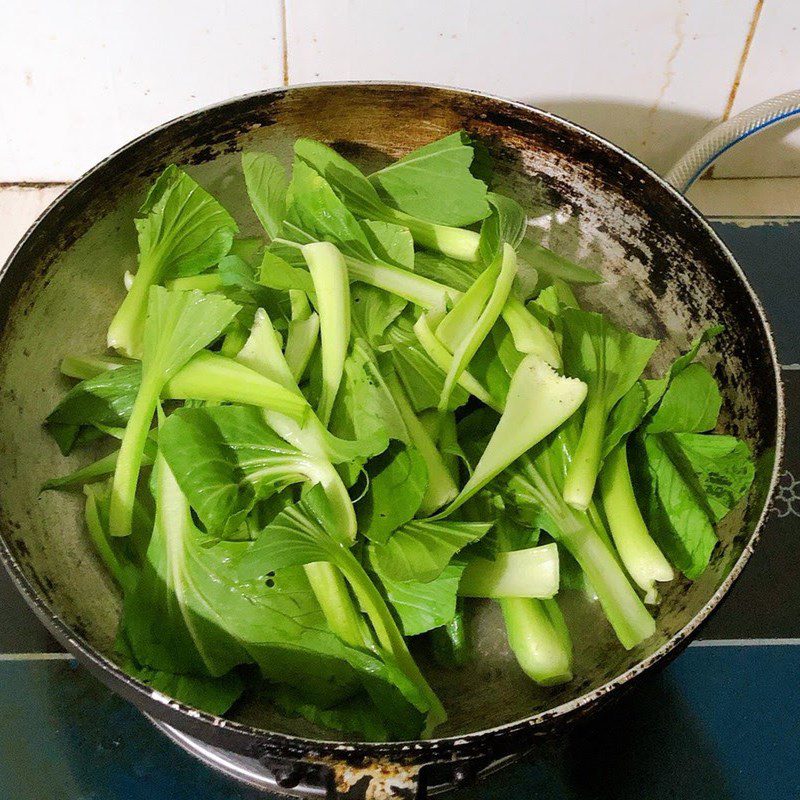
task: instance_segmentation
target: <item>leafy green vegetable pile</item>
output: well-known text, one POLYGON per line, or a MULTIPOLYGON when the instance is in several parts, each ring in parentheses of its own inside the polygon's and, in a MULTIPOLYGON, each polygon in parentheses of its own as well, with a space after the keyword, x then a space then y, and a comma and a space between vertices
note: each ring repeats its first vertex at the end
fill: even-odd
POLYGON ((47 489, 84 486, 88 535, 124 595, 118 656, 131 672, 160 691, 220 715, 249 687, 266 682, 270 699, 283 710, 373 741, 429 735, 447 715, 407 646, 407 638, 426 634, 429 653, 444 666, 458 667, 471 657, 465 622, 472 598, 492 598, 502 609, 511 649, 525 673, 544 686, 572 679, 571 633, 556 598, 561 583, 596 598, 624 648, 632 648, 654 635, 658 586, 679 571, 692 580, 704 571, 716 542, 715 524, 746 494, 754 473, 746 444, 714 433, 722 399, 712 376, 694 357, 718 329, 707 330, 661 379, 642 377, 658 342, 619 328, 607 316, 580 308, 569 283, 595 284, 599 275, 525 239, 526 218, 518 202, 490 191, 473 173, 474 146, 463 132, 431 143, 368 177, 325 144, 298 139, 291 179, 270 153, 246 153, 242 160, 245 186, 268 239, 239 236, 238 225, 218 201, 175 165, 163 171, 136 218, 140 265, 107 332, 113 355, 69 356, 62 372, 79 380, 45 422, 64 454, 103 436, 119 442, 107 456, 47 484, 47 489))

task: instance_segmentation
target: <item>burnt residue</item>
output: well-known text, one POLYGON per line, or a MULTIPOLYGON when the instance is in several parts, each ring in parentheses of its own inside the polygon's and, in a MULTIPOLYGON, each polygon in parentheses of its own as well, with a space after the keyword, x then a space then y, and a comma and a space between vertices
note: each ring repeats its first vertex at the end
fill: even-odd
MULTIPOLYGON (((100 679, 153 716, 208 743, 292 767, 293 762, 330 766, 336 775, 334 788, 381 787, 398 775, 406 776, 410 787, 419 765, 433 765, 443 784, 453 775, 526 750, 535 740, 604 705, 651 669, 665 664, 683 648, 738 573, 755 540, 782 447, 781 401, 769 331, 741 272, 700 216, 653 174, 629 156, 579 128, 532 108, 464 92, 417 86, 353 84, 292 89, 249 96, 176 120, 138 139, 102 163, 71 188, 43 216, 13 254, 0 281, 0 350, 8 345, 9 327, 33 306, 64 251, 91 238, 93 225, 132 198, 141 196, 150 179, 169 163, 200 164, 234 153, 260 135, 280 131, 287 141, 306 134, 334 143, 339 151, 377 164, 461 127, 483 139, 492 154, 499 181, 529 208, 535 203, 572 212, 594 239, 590 243, 611 283, 627 281, 631 301, 647 320, 645 332, 669 339, 664 346, 667 359, 709 324, 723 323, 727 330, 713 342, 714 369, 724 395, 723 428, 747 439, 757 458, 757 476, 737 531, 730 531, 712 566, 715 579, 700 602, 688 599, 689 584, 678 584, 658 619, 670 644, 655 653, 645 649, 574 682, 571 701, 490 730, 446 739, 408 743, 358 744, 299 738, 211 717, 157 697, 87 644, 46 601, 55 584, 62 588, 70 576, 49 574, 50 565, 24 543, 27 518, 9 519, 0 493, 0 555, 28 601, 58 639, 100 679), (685 620, 690 612, 696 615, 687 626, 669 620, 685 620)), ((2 442, 4 458, 14 458, 13 441, 2 442)), ((7 386, 1 403, 12 404, 14 387, 7 386)))

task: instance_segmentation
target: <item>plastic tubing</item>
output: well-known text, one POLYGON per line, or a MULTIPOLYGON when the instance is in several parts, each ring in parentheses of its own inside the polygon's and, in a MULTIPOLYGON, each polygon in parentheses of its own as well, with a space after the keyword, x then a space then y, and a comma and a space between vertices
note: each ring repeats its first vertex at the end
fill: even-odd
POLYGON ((795 90, 785 94, 769 99, 742 112, 712 129, 693 145, 672 167, 663 177, 682 193, 686 192, 692 185, 718 157, 743 140, 781 121, 800 114, 800 90, 795 90))

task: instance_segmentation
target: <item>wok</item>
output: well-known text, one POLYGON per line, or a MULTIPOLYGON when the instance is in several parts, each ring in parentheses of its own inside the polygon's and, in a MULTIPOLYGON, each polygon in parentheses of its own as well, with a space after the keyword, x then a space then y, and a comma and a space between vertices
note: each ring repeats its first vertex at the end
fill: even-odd
POLYGON ((719 603, 747 562, 762 526, 776 482, 784 437, 782 395, 773 341, 761 305, 731 255, 698 212, 668 184, 625 152, 575 125, 531 107, 470 92, 416 85, 333 83, 249 95, 174 120, 130 143, 75 182, 36 222, 7 261, 0 280, 0 555, 23 596, 57 639, 110 688, 171 729, 172 734, 261 761, 285 790, 312 783, 326 792, 371 797, 409 795, 472 776, 493 762, 515 756, 541 737, 563 728, 678 652, 719 603), (602 271, 607 282, 591 289, 591 303, 638 332, 663 339, 655 367, 662 368, 706 326, 720 322, 725 328, 704 358, 719 381, 724 400, 719 429, 745 439, 756 457, 756 479, 747 498, 723 521, 710 567, 698 581, 677 580, 668 586, 657 612, 657 635, 632 651, 624 651, 596 610, 579 602, 569 612, 576 644, 575 681, 557 688, 539 688, 523 675, 505 645, 502 625, 491 604, 479 607, 473 622, 477 656, 463 670, 447 671, 422 663, 451 716, 433 740, 383 743, 341 742, 303 720, 285 717, 257 698, 240 704, 229 720, 211 717, 154 692, 122 671, 114 662, 113 645, 121 598, 93 551, 83 529, 81 496, 38 491, 43 481, 68 467, 40 424, 67 387, 57 368, 65 353, 102 351, 106 327, 123 294, 123 272, 136 268, 135 212, 155 176, 170 162, 182 165, 224 203, 249 234, 259 231, 244 190, 239 162, 241 150, 264 149, 290 160, 293 139, 305 135, 326 141, 366 168, 377 167, 422 144, 461 128, 480 137, 492 155, 497 188, 521 202, 554 249, 602 271))

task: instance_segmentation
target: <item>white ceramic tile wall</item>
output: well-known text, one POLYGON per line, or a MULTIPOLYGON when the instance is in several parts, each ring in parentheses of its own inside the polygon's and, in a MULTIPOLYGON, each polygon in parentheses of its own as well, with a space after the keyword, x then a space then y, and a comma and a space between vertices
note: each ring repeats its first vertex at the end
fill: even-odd
POLYGON ((126 141, 160 123, 185 112, 239 94, 283 83, 281 0, 236 0, 232 2, 191 0, 0 0, 0 181, 53 181, 73 179, 126 141))
POLYGON ((51 185, 46 187, 12 186, 0 188, 0 264, 2 264, 29 227, 47 207, 65 189, 64 185, 51 185))
POLYGON ((664 170, 723 113, 749 27, 755 0, 562 0, 558 1, 502 0, 488 4, 483 0, 410 0, 388 3, 365 0, 287 0, 289 76, 291 82, 344 79, 388 79, 432 82, 472 88, 525 100, 574 119, 628 148, 659 170, 664 170))
MULTIPOLYGON (((290 83, 344 79, 410 80, 464 86, 530 101, 575 119, 635 152, 660 171, 724 112, 756 7, 762 9, 733 111, 800 84, 800 5, 797 0, 499 0, 487 5, 483 0, 174 0, 0 0, 0 182, 69 180, 132 137, 180 113, 246 92, 282 84, 285 54, 290 83), (282 7, 286 13, 286 53, 283 47, 282 7)), ((768 134, 736 151, 719 166, 717 175, 800 175, 800 131, 790 139, 768 134)))
MULTIPOLYGON (((757 25, 733 109, 734 114, 772 96, 800 88, 800 2, 796 0, 766 0, 757 25)), ((796 117, 737 146, 719 160, 713 174, 722 177, 747 176, 775 176, 800 175, 800 122, 796 117)))

